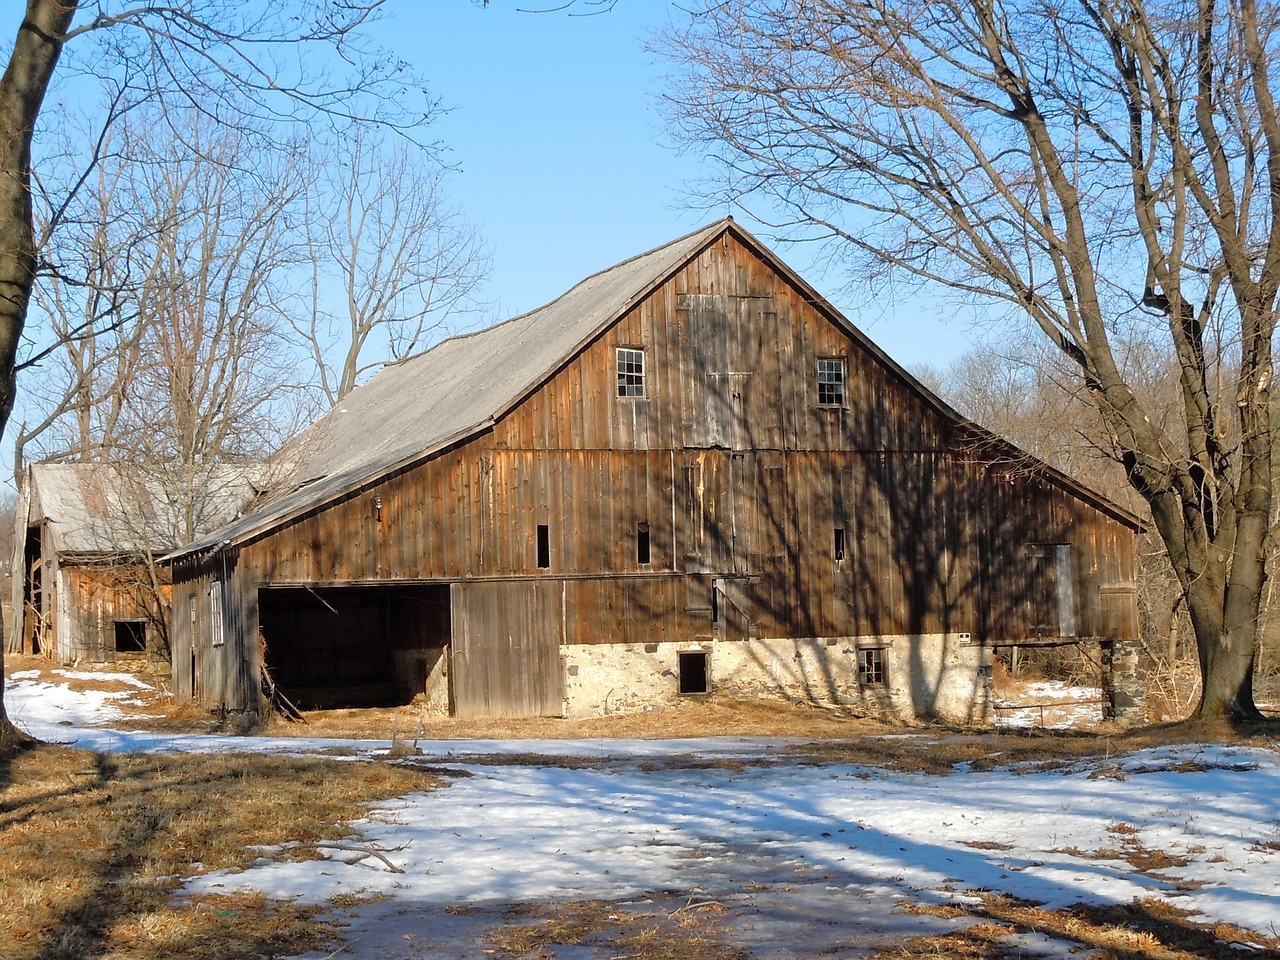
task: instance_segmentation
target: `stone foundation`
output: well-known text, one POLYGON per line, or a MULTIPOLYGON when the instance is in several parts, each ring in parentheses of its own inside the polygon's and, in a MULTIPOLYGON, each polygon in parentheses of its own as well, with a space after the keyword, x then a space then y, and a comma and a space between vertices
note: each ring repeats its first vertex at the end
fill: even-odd
POLYGON ((1102 665, 1102 682, 1105 718, 1127 726, 1144 724, 1147 719, 1147 677, 1141 662, 1141 646, 1137 641, 1115 640, 1101 643, 1102 665))
POLYGON ((672 705, 697 692, 681 692, 682 683, 694 687, 705 677, 705 691, 735 697, 765 697, 843 705, 868 714, 899 719, 936 717, 960 723, 985 722, 990 716, 991 651, 970 643, 964 634, 918 636, 810 638, 755 638, 731 641, 709 639, 685 643, 616 644, 561 646, 565 684, 565 716, 578 717, 649 710, 672 705), (882 682, 868 682, 859 667, 864 663, 882 682))

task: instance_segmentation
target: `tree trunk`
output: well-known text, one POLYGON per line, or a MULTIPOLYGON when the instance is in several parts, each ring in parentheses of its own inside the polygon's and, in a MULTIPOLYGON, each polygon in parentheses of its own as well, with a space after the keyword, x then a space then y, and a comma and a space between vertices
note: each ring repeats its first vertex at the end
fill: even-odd
MULTIPOLYGON (((34 283, 36 263, 30 184, 32 139, 35 123, 77 6, 77 0, 28 0, 25 14, 6 69, 0 81, 0 435, 5 429, 14 405, 16 356, 34 283)), ((25 739, 10 723, 3 705, 3 692, 0 686, 0 752, 11 748, 15 743, 25 739)), ((3 652, 0 646, 0 673, 3 666, 3 652)))

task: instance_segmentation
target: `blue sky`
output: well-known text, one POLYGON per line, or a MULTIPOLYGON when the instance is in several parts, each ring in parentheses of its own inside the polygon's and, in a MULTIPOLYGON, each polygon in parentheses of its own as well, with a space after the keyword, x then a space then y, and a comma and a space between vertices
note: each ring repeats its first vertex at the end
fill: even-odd
POLYGON ((592 8, 582 0, 570 11, 527 13, 518 8, 553 7, 562 0, 494 0, 486 9, 471 0, 434 0, 395 5, 380 30, 381 40, 410 62, 450 110, 433 128, 456 172, 450 192, 492 244, 495 270, 485 292, 499 319, 543 305, 589 274, 690 231, 711 220, 732 212, 895 358, 911 368, 926 363, 941 367, 964 351, 974 334, 967 321, 946 319, 957 311, 922 297, 872 307, 844 287, 844 278, 817 265, 812 246, 777 243, 771 232, 735 210, 692 205, 686 186, 702 172, 697 157, 679 155, 671 146, 658 107, 666 66, 644 51, 644 40, 671 18, 682 16, 676 5, 655 0, 621 0, 609 13, 573 16, 592 8))

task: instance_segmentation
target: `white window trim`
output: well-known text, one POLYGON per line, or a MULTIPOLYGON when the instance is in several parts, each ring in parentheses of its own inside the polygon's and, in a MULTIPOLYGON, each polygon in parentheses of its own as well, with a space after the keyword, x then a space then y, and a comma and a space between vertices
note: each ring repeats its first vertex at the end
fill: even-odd
POLYGON ((615 354, 617 381, 616 395, 618 399, 625 400, 645 399, 647 395, 645 351, 641 348, 633 347, 617 347, 615 354), (638 370, 631 369, 631 365, 637 363, 638 357, 638 370), (629 392, 633 387, 638 389, 638 393, 629 392), (624 371, 624 363, 627 367, 624 371))

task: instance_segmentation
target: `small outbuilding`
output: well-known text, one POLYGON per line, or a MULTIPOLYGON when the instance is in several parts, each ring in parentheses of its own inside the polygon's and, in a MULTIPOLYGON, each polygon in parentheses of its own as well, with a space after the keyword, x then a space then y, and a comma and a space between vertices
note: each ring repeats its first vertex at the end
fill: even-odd
POLYGON ((181 494, 152 471, 133 465, 99 463, 39 463, 28 466, 20 484, 11 588, 14 614, 9 624, 8 649, 13 652, 41 653, 61 662, 80 660, 103 661, 158 652, 168 657, 170 588, 169 570, 156 559, 191 539, 190 532, 200 533, 234 520, 263 490, 264 467, 221 467, 195 475, 189 492, 181 494))
POLYGON ((167 557, 173 576, 175 686, 179 695, 231 710, 261 710, 264 672, 299 706, 398 704, 420 697, 426 708, 461 716, 584 715, 649 708, 718 691, 834 702, 888 715, 982 721, 989 717, 992 652, 1000 644, 1101 643, 1116 663, 1137 639, 1134 515, 966 420, 922 386, 751 235, 728 218, 591 276, 545 307, 386 367, 308 430, 287 455, 300 465, 282 495, 167 557))

